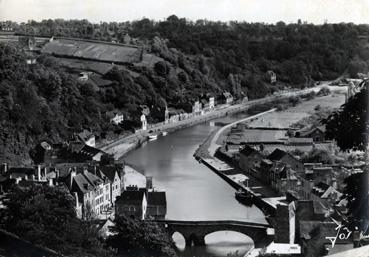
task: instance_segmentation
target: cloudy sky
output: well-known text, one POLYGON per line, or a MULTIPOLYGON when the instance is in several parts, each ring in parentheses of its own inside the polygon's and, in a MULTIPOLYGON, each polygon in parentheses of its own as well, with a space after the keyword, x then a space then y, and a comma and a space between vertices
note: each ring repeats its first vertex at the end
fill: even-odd
POLYGON ((0 20, 26 21, 32 19, 37 21, 50 18, 79 19, 87 19, 93 22, 108 21, 122 21, 139 19, 143 17, 158 20, 162 20, 172 14, 194 20, 198 19, 219 20, 223 21, 236 20, 252 22, 259 22, 274 23, 278 21, 295 22, 299 19, 317 24, 321 24, 326 20, 330 23, 342 22, 369 23, 369 0, 0 0, 0 20))

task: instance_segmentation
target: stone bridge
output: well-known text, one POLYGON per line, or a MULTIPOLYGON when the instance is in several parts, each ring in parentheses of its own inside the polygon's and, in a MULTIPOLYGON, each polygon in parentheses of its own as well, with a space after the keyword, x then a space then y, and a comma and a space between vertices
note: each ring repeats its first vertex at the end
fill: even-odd
POLYGON ((267 224, 249 222, 237 221, 230 220, 212 221, 191 221, 169 220, 157 220, 156 222, 163 225, 171 237, 175 232, 181 233, 184 238, 187 246, 197 245, 205 245, 205 236, 214 232, 221 231, 233 231, 241 233, 251 238, 254 242, 255 248, 263 247, 272 241, 271 237, 267 235, 267 230, 271 226, 267 224))

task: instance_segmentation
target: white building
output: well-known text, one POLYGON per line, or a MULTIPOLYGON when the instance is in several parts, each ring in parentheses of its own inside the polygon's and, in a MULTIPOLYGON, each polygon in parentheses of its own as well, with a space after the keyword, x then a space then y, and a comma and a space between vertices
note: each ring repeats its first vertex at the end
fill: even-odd
POLYGON ((111 112, 107 112, 106 114, 109 119, 109 122, 113 124, 117 125, 123 122, 124 120, 124 116, 121 112, 117 111, 109 111, 111 112))

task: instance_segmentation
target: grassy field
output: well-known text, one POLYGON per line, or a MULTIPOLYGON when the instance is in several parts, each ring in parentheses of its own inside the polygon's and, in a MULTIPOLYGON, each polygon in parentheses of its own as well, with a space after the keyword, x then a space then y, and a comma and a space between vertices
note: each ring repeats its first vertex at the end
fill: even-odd
POLYGON ((289 108, 286 110, 268 114, 264 115, 263 117, 256 120, 248 123, 252 127, 274 127, 285 128, 290 126, 303 118, 308 116, 314 112, 314 108, 318 105, 324 107, 339 108, 345 101, 345 94, 336 94, 332 94, 327 96, 317 97, 313 99, 308 101, 304 101, 296 106, 289 108))
POLYGON ((121 63, 132 63, 140 61, 139 54, 140 50, 134 47, 118 45, 107 43, 100 43, 84 41, 68 39, 57 39, 48 43, 42 48, 41 52, 44 53, 54 54, 60 56, 65 56, 77 58, 82 58, 91 60, 104 61, 114 62, 121 63))

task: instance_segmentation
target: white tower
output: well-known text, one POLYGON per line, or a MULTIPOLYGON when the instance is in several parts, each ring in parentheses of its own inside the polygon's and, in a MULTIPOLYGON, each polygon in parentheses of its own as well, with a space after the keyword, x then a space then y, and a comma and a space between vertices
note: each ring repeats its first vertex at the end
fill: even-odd
POLYGON ((147 122, 146 117, 143 113, 141 116, 142 130, 145 130, 143 131, 147 130, 147 122))

